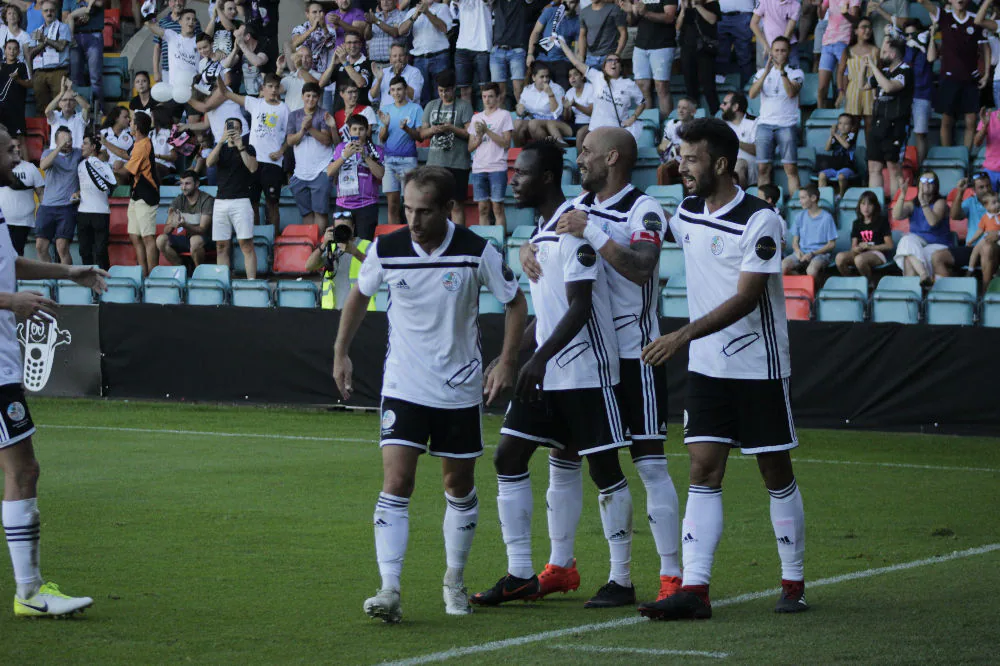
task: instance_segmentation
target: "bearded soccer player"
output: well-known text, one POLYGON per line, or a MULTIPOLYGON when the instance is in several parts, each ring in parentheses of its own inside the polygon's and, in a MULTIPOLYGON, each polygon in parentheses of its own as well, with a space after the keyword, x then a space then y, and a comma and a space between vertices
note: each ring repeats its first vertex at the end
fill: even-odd
POLYGON ((723 120, 698 118, 681 130, 680 173, 686 190, 694 195, 686 198, 670 221, 668 239, 682 244, 687 274, 690 324, 657 339, 642 350, 643 361, 658 366, 690 343, 685 419, 685 440, 690 458, 690 486, 682 530, 683 586, 667 598, 638 607, 641 615, 660 620, 706 619, 712 615, 709 593, 711 569, 723 526, 722 482, 730 449, 740 448, 743 454, 754 455, 770 497, 770 513, 782 569, 781 591, 775 612, 800 612, 808 609, 804 595, 804 567, 805 530, 802 498, 795 479, 789 452, 798 445, 789 400, 790 363, 781 271, 782 221, 770 205, 735 186, 733 176, 739 150, 739 138, 723 120))
MULTIPOLYGON (((50 617, 70 615, 91 606, 93 602, 89 597, 74 598, 63 594, 55 583, 44 581, 39 568, 40 523, 37 499, 39 464, 34 453, 32 439, 35 429, 21 384, 22 362, 16 330, 16 316, 25 319, 25 326, 55 315, 56 303, 38 293, 27 291, 17 292, 17 280, 68 279, 101 293, 104 289, 106 273, 96 267, 43 263, 18 257, 13 247, 7 225, 0 221, 0 372, 6 380, 0 387, 0 466, 4 474, 4 491, 2 505, 2 522, 12 561, 16 586, 13 608, 15 616, 50 617)), ((6 130, 0 127, 0 185, 20 187, 11 167, 12 140, 6 130)))
POLYGON ((408 227, 378 238, 371 247, 343 309, 334 351, 334 378, 345 400, 352 394, 352 363, 347 353, 371 299, 383 282, 389 283, 389 345, 382 385, 381 440, 384 480, 374 513, 375 546, 382 583, 378 593, 364 602, 364 613, 392 624, 401 620, 400 579, 409 534, 409 507, 419 455, 425 452, 442 459, 446 506, 443 528, 447 566, 442 590, 448 615, 464 615, 472 612, 464 583, 464 570, 478 521, 478 501, 474 480, 475 460, 482 454, 481 407, 485 393, 488 405, 503 388, 511 386, 517 370, 517 356, 527 313, 527 303, 514 275, 490 242, 447 219, 453 204, 454 179, 446 168, 423 166, 408 172, 404 178, 404 211, 408 227), (484 387, 478 323, 480 287, 485 286, 506 306, 506 324, 501 360, 487 373, 484 387))

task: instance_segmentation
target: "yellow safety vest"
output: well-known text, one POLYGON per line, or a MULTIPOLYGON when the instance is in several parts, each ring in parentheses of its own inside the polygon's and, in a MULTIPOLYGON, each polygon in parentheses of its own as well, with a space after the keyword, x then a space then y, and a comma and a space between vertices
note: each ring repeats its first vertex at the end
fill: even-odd
MULTIPOLYGON (((324 271, 322 283, 321 298, 321 305, 322 309, 336 309, 336 293, 333 276, 330 272, 324 271)), ((349 280, 352 287, 356 282, 362 266, 362 262, 355 257, 352 257, 349 270, 349 280)), ((361 239, 357 241, 357 248, 362 252, 367 253, 367 249, 371 245, 371 241, 361 239)), ((375 310, 375 300, 374 295, 370 300, 367 310, 371 311, 375 310)))

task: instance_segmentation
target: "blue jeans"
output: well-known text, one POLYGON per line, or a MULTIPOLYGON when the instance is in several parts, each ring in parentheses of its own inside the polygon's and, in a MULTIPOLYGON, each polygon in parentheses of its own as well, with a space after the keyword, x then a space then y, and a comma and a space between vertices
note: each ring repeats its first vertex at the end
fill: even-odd
POLYGON ((776 158, 780 158, 782 164, 797 164, 797 127, 781 127, 758 123, 756 133, 757 159, 758 163, 768 163, 776 158))
POLYGON ((414 66, 420 71, 424 78, 424 86, 420 96, 421 106, 425 106, 432 99, 437 98, 437 88, 436 79, 437 75, 450 69, 452 65, 448 51, 430 56, 414 56, 414 66))
POLYGON ((585 57, 585 64, 590 67, 601 69, 607 56, 606 55, 600 56, 588 54, 585 57))
POLYGON ((75 37, 75 43, 71 48, 70 55, 71 77, 75 84, 82 87, 85 85, 87 78, 84 74, 84 69, 89 70, 89 79, 92 90, 92 98, 95 104, 100 105, 104 98, 103 89, 103 37, 101 33, 77 33, 75 37))
POLYGON ((464 49, 457 49, 455 55, 455 67, 457 88, 471 87, 475 82, 480 87, 490 81, 490 54, 486 51, 481 52, 464 49))
POLYGON ((752 43, 753 36, 750 26, 753 12, 742 12, 734 15, 723 15, 718 23, 718 40, 719 46, 716 58, 716 74, 728 74, 733 72, 729 64, 731 49, 735 49, 741 88, 745 86, 754 73, 754 55, 752 43))
POLYGON ((526 50, 522 48, 509 48, 495 46, 490 55, 490 71, 493 82, 505 83, 511 80, 524 80, 526 76, 526 50))

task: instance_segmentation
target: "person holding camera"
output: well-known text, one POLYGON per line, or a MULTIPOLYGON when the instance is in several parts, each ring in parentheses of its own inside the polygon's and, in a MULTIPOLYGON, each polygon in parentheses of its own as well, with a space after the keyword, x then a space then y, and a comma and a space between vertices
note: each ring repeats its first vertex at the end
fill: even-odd
POLYGON ((218 265, 229 266, 231 240, 234 230, 244 256, 247 279, 256 279, 256 255, 253 244, 254 224, 251 196, 258 168, 255 148, 251 145, 246 145, 243 140, 243 127, 240 119, 231 118, 226 121, 226 130, 222 140, 216 145, 205 161, 208 167, 218 166, 218 188, 212 214, 212 239, 216 244, 218 265))
MULTIPOLYGON (((373 241, 355 238, 353 216, 348 212, 336 212, 334 220, 334 224, 327 228, 320 244, 312 253, 306 263, 306 272, 322 271, 321 309, 341 309, 352 287, 356 283, 368 249, 373 241)), ((375 311, 375 297, 369 299, 368 310, 375 311)))
POLYGON ((347 141, 337 145, 334 151, 333 160, 327 167, 327 175, 337 178, 337 193, 336 204, 339 211, 348 211, 353 217, 357 237, 372 241, 378 221, 378 200, 380 183, 384 175, 384 148, 371 142, 371 127, 366 117, 356 113, 346 123, 349 133, 347 141))

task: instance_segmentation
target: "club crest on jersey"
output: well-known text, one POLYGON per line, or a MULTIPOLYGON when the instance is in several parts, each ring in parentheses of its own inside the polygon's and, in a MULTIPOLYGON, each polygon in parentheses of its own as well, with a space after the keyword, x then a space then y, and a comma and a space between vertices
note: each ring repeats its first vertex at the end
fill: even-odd
POLYGON ((712 237, 710 248, 713 255, 717 256, 721 255, 724 250, 725 246, 724 239, 720 235, 716 235, 712 237))
POLYGON ((393 410, 387 410, 383 412, 381 420, 381 428, 383 432, 387 432, 391 430, 394 425, 396 421, 396 416, 393 410))
POLYGON ((457 272, 449 271, 442 276, 442 284, 447 291, 454 292, 460 288, 461 284, 461 277, 457 272))
POLYGON ((758 257, 763 260, 769 260, 774 257, 777 251, 777 244, 773 238, 769 236, 763 236, 757 242, 755 248, 755 252, 758 257))
POLYGON ((8 405, 6 412, 8 419, 12 424, 17 425, 25 419, 26 415, 26 410, 24 404, 18 401, 15 401, 8 405))
POLYGON ((652 212, 648 212, 643 216, 642 223, 645 229, 649 231, 658 232, 662 230, 662 222, 656 214, 652 212))
POLYGON ((593 247, 589 244, 585 244, 580 247, 577 252, 577 260, 584 266, 589 268, 595 265, 596 261, 596 253, 593 247))
POLYGON ((539 243, 539 246, 537 254, 537 258, 539 262, 544 262, 548 259, 550 250, 548 243, 539 243))
POLYGON ((45 313, 39 313, 31 319, 17 325, 18 339, 24 347, 23 384, 26 389, 35 392, 41 391, 46 385, 50 377, 54 362, 55 350, 58 346, 71 344, 72 338, 71 331, 59 329, 55 318, 45 313))

